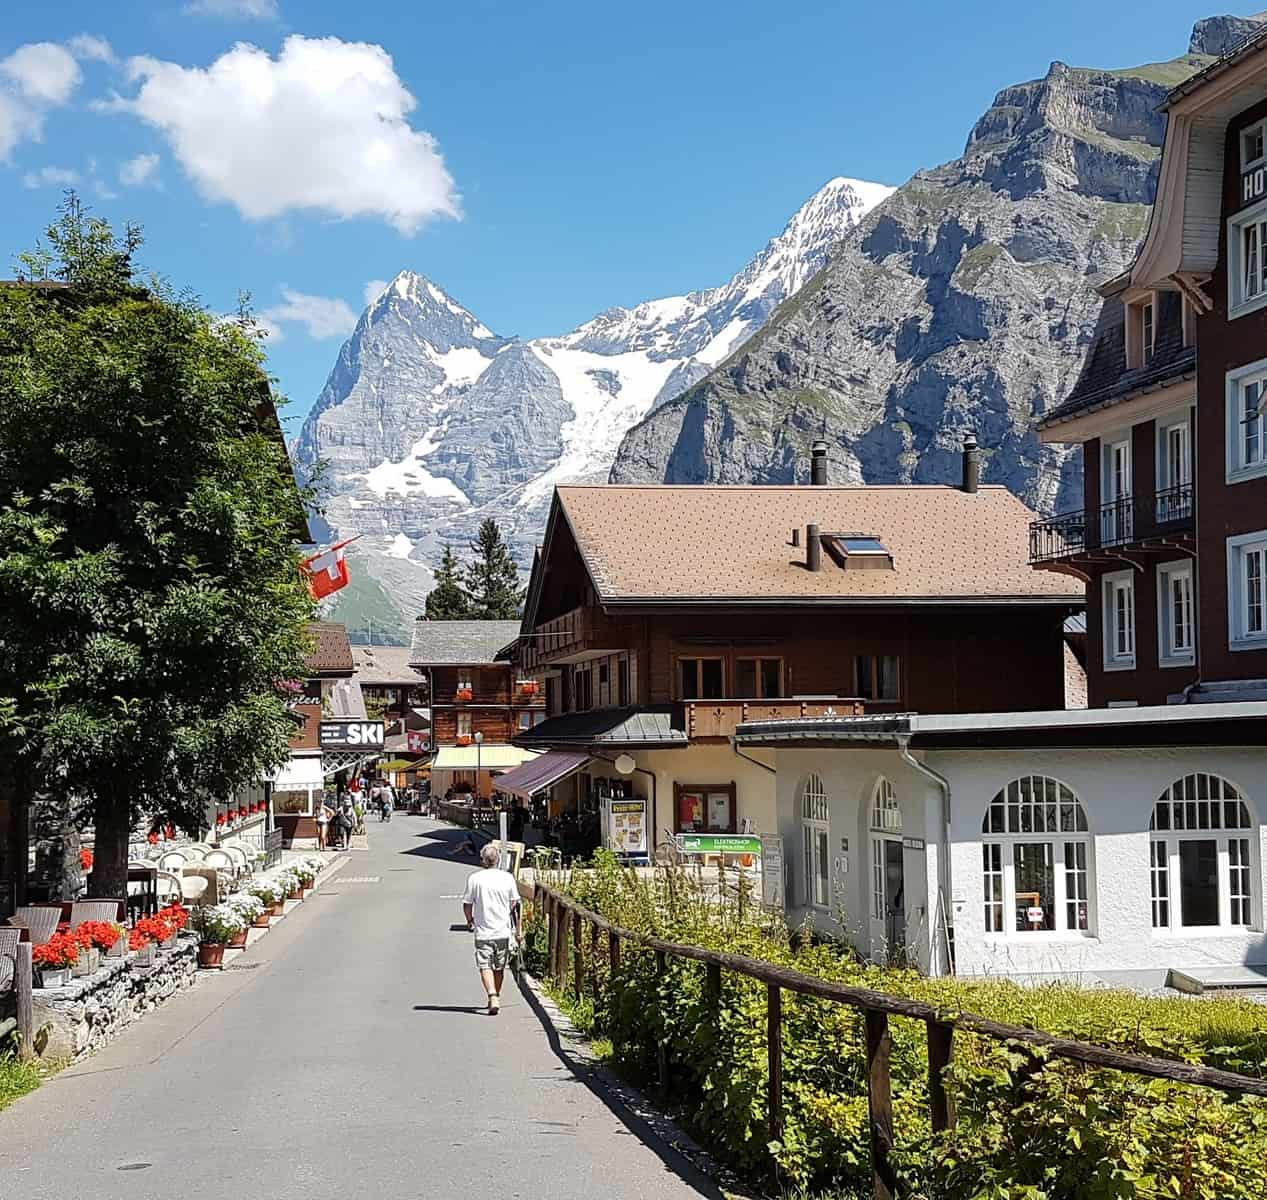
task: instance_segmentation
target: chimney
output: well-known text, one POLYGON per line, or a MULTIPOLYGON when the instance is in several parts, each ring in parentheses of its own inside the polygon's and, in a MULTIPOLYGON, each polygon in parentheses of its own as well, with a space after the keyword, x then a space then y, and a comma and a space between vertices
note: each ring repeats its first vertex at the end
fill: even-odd
POLYGON ((799 547, 800 543, 800 531, 799 527, 793 527, 791 531, 791 538, 790 545, 793 547, 799 547))
POLYGON ((806 532, 807 566, 810 571, 817 572, 821 570, 821 543, 818 523, 807 524, 806 532))
POLYGON ((827 486, 827 443, 819 438, 813 442, 811 448, 811 486, 827 486))
POLYGON ((962 461, 962 491, 974 495, 978 490, 980 471, 980 457, 977 441, 973 433, 969 433, 964 437, 962 461))

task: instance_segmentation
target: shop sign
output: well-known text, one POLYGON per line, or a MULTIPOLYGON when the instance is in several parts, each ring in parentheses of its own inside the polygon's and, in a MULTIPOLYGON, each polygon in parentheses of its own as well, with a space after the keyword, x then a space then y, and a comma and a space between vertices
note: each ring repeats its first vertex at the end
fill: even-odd
POLYGON ((913 837, 902 837, 902 849, 924 852, 926 849, 925 839, 913 837))
POLYGON ((676 842, 678 851, 683 854, 715 854, 760 856, 762 852, 762 840, 759 836, 708 834, 676 834, 676 842))
POLYGON ((324 749, 382 749, 385 741, 384 723, 379 721, 348 719, 346 720, 322 720, 320 727, 320 746, 324 749))
POLYGON ((1267 193, 1267 173, 1264 168, 1260 166, 1242 174, 1241 181, 1241 205, 1243 206, 1257 200, 1267 193))
POLYGON ((761 844, 762 878, 762 901, 764 906, 782 911, 785 901, 785 890, 783 844, 783 837, 776 835, 763 835, 760 840, 761 844))

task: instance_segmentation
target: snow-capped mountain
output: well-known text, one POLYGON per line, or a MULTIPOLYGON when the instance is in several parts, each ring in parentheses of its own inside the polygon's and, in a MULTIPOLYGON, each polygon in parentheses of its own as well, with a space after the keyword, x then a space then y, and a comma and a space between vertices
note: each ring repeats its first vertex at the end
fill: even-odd
POLYGON ((541 531, 552 487, 565 480, 606 477, 624 434, 656 408, 697 382, 767 321, 775 309, 823 266, 833 245, 894 189, 840 177, 823 186, 749 265, 723 286, 606 311, 568 334, 525 342, 499 338, 435 283, 413 272, 402 271, 361 315, 301 433, 295 455, 304 473, 324 461, 327 532, 343 537, 358 533, 356 585, 341 595, 336 611, 359 634, 372 619, 376 640, 394 626, 404 633, 431 583, 430 567, 444 541, 464 546, 487 515, 499 520, 524 566, 541 531))

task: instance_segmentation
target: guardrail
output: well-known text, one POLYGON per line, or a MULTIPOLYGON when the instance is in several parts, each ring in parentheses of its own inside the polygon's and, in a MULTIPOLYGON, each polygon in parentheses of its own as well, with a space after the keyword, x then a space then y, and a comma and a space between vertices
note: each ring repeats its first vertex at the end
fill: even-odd
MULTIPOLYGON (((1267 1096, 1267 1079, 1155 1057, 1128 1053, 999 1022, 969 1013, 947 1013, 920 1001, 816 978, 764 961, 665 940, 623 929, 554 889, 536 883, 532 897, 548 920, 548 974, 559 986, 566 986, 570 974, 577 1001, 585 994, 584 926, 588 925, 591 991, 597 1001, 595 964, 600 931, 606 932, 608 964, 612 979, 619 975, 622 943, 654 953, 659 974, 664 975, 669 957, 699 962, 706 966, 706 991, 715 1012, 719 1009, 723 969, 767 984, 767 1141, 779 1140, 782 1130, 783 1096, 782 1067, 782 994, 785 990, 862 1009, 865 1022, 869 1126, 874 1198, 886 1200, 914 1194, 898 1177, 891 1159, 894 1141, 890 1067, 891 1045, 888 1020, 894 1016, 921 1021, 926 1025, 928 1053, 928 1100, 933 1131, 946 1131, 956 1126, 954 1101, 945 1088, 943 1076, 952 1059, 955 1035, 959 1031, 1034 1047, 1052 1056, 1097 1067, 1244 1095, 1267 1096)), ((667 1050, 662 1042, 657 1048, 661 1087, 668 1082, 667 1050)))
POLYGON ((1194 513, 1194 489, 1190 482, 1147 495, 1123 497, 1100 505, 1089 514, 1083 509, 1032 522, 1029 531, 1029 562, 1034 563, 1050 562, 1077 555, 1085 551, 1124 545, 1141 538, 1172 535, 1191 523, 1194 513))

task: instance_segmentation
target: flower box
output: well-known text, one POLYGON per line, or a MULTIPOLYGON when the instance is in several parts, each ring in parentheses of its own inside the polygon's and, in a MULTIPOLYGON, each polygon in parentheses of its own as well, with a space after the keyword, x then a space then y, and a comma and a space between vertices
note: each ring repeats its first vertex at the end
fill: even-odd
POLYGON ((458 688, 455 694, 456 700, 460 702, 470 702, 473 698, 473 690, 469 688, 458 688))
POLYGON ((178 941, 178 933, 174 932, 170 936, 159 943, 161 949, 168 950, 176 948, 178 941))
POLYGON ((156 960, 156 948, 153 942, 148 942, 139 949, 135 951, 135 957, 133 961, 133 965, 139 968, 143 968, 152 967, 156 960))
POLYGON ((456 739, 456 744, 461 747, 472 745, 472 740, 470 736, 460 735, 456 739))
POLYGON ((41 968, 35 971, 35 975, 38 981, 38 986, 43 989, 55 988, 65 986, 71 976, 70 970, 64 966, 57 968, 41 968))

